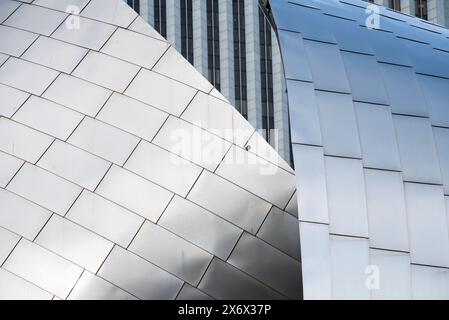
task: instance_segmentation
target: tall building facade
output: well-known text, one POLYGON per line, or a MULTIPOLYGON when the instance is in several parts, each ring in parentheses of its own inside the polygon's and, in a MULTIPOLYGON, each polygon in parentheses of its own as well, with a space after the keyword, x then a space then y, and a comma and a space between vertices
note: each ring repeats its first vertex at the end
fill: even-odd
POLYGON ((162 35, 223 94, 253 126, 260 130, 265 139, 286 159, 290 160, 290 144, 288 120, 288 106, 282 61, 275 32, 259 5, 259 0, 235 0, 229 1, 203 0, 127 0, 128 4, 162 35))
POLYGON ((385 6, 395 10, 400 11, 407 14, 415 16, 433 23, 445 26, 449 26, 449 1, 445 0, 368 0, 366 1, 385 6))

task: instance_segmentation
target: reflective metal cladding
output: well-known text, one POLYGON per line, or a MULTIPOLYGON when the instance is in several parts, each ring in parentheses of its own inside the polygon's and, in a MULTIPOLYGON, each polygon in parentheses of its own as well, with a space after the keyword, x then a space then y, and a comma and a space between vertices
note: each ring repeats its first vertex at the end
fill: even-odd
POLYGON ((58 0, 15 1, 0 0, 0 299, 298 299, 302 296, 299 241, 294 172, 237 111, 178 52, 121 0, 62 1, 58 0))
POLYGON ((449 30, 409 16, 359 0, 270 0, 266 10, 276 25, 286 72, 294 158, 297 180, 304 299, 449 299, 449 179, 449 30))

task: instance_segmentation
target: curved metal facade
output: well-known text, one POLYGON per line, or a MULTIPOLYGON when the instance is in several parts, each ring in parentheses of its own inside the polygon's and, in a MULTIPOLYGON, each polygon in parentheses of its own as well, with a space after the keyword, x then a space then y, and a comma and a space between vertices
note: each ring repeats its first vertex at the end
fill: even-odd
POLYGON ((168 43, 131 10, 122 0, 35 0, 31 4, 17 1, 0 0, 0 299, 258 299, 297 299, 301 297, 298 228, 294 173, 227 101, 168 43), (66 8, 76 15, 66 14, 66 8))
POLYGON ((294 158, 298 183, 300 229, 304 299, 346 299, 417 299, 426 298, 449 299, 449 38, 449 31, 421 20, 379 7, 357 0, 270 0, 270 6, 277 26, 287 79, 294 158))

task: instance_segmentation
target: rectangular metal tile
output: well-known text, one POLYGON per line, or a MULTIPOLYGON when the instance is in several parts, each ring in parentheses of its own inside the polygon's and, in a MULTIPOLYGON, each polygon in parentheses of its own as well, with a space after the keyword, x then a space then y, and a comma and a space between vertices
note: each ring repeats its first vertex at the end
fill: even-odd
POLYGON ((82 149, 122 166, 141 139, 107 124, 91 118, 86 117, 80 124, 72 134, 68 140, 68 142, 82 149))
POLYGON ((278 291, 292 299, 300 299, 300 286, 301 272, 299 262, 288 256, 271 246, 257 238, 246 233, 244 233, 228 260, 229 263, 246 272, 262 282, 267 284, 278 291), (278 270, 275 273, 271 270, 278 270))
POLYGON ((205 272, 213 256, 205 251, 161 227, 150 222, 146 221, 130 245, 129 250, 137 254, 147 260, 193 285, 197 285, 205 272))
POLYGON ((53 296, 51 293, 47 292, 40 288, 25 280, 18 277, 10 272, 0 268, 0 300, 51 300, 53 296))
POLYGON ((408 222, 411 259, 412 263, 437 266, 449 267, 449 242, 448 221, 446 215, 445 201, 442 187, 438 186, 419 184, 405 183, 405 192, 408 222))
POLYGON ((140 177, 126 170, 113 166, 97 189, 97 193, 113 201, 154 222, 158 220, 164 210, 171 199, 173 194, 151 182, 140 177))
POLYGON ((83 118, 83 115, 74 111, 45 99, 40 98, 32 95, 15 114, 12 119, 62 140, 66 140, 83 118))
POLYGON ((73 184, 72 183, 36 166, 25 163, 25 164, 12 180, 8 186, 8 190, 10 190, 60 215, 65 215, 67 211, 81 192, 82 188, 73 184))
POLYGON ((179 116, 187 106, 194 96, 196 92, 196 90, 183 84, 154 72, 147 70, 141 70, 125 92, 125 94, 136 99, 174 115, 179 116), (176 94, 166 94, 169 92, 176 92, 176 94))
POLYGON ((0 117, 0 150, 30 162, 32 163, 36 162, 50 145, 54 139, 51 137, 17 123, 0 117))
POLYGON ((159 130, 164 122, 167 118, 168 114, 150 106, 138 101, 116 93, 114 93, 99 113, 97 119, 104 121, 149 141, 151 141, 159 130))
POLYGON ((142 141, 125 164, 126 168, 184 197, 186 196, 203 169, 159 147, 147 142, 142 141))
POLYGON ((38 165, 79 185, 91 191, 93 191, 107 171, 110 166, 108 162, 71 145, 57 140, 52 145, 39 162, 38 165))
POLYGON ((198 301, 212 300, 212 298, 204 293, 198 289, 186 283, 185 283, 177 297, 176 300, 200 300, 198 301))
POLYGON ((48 249, 94 273, 96 273, 107 256, 113 247, 113 243, 62 217, 53 215, 35 240, 36 243, 48 249))
POLYGON ((85 16, 93 19, 120 26, 125 28, 129 26, 136 17, 137 16, 136 12, 132 10, 129 6, 121 0, 92 0, 88 5, 82 12, 82 16, 85 16))
POLYGON ((385 171, 365 169, 365 175, 369 229, 370 243, 371 247, 402 251, 409 251, 409 238, 407 226, 407 219, 403 186, 402 177, 400 173, 385 171))
POLYGON ((20 236, 11 232, 4 228, 0 227, 0 265, 2 265, 14 248, 20 239, 20 236))
POLYGON ((96 85, 68 75, 60 74, 57 79, 53 82, 43 95, 43 97, 82 113, 93 117, 95 116, 111 94, 111 91, 96 85))
POLYGON ((87 228, 124 247, 128 246, 142 224, 144 219, 125 209, 99 196, 88 191, 84 190, 81 195, 66 215, 67 218, 87 228))
POLYGON ((176 195, 165 211, 158 223, 169 230, 219 257, 224 260, 227 259, 241 234, 242 230, 213 214, 189 201, 182 199, 176 195))
POLYGON ((61 298, 66 298, 80 276, 83 270, 74 264, 39 246, 26 240, 22 239, 6 262, 3 267, 7 270, 29 281, 61 298))
POLYGON ((438 128, 434 127, 433 130, 435 140, 438 154, 439 162, 441 170, 443 183, 444 187, 444 191, 446 195, 449 195, 449 129, 442 128, 438 128))
POLYGON ((2 97, 2 101, 0 103, 0 116, 11 117, 20 107, 27 99, 29 96, 29 94, 7 86, 0 84, 0 96, 2 97))
POLYGON ((428 266, 424 266, 412 265, 412 294, 414 300, 445 300, 449 299, 449 271, 446 269, 437 268, 433 268, 428 266))
POLYGON ((433 125, 438 126, 449 127, 449 111, 447 107, 447 101, 449 101, 449 80, 435 77, 431 77, 422 75, 418 75, 418 80, 421 85, 423 90, 422 90, 426 98, 432 123, 433 125))
POLYGON ((41 95, 57 76, 58 72, 54 70, 29 62, 12 57, 4 63, 0 69, 0 82, 7 85, 32 93, 36 95, 41 95), (29 76, 33 74, 33 78, 29 76))
POLYGON ((116 246, 112 251, 100 270, 98 275, 131 293, 140 299, 151 300, 164 300, 175 299, 182 286, 183 282, 179 279, 128 251, 116 246))
POLYGON ((0 2, 0 23, 3 23, 4 20, 16 10, 20 3, 16 1, 14 1, 4 0, 0 2))
POLYGON ((307 81, 312 81, 312 76, 308 62, 303 40, 300 33, 286 31, 284 30, 278 30, 279 34, 280 42, 282 46, 283 50, 283 57, 285 66, 294 65, 296 68, 286 68, 285 72, 285 76, 287 79, 291 79, 307 81))
POLYGON ((139 70, 139 67, 123 61, 101 53, 90 51, 88 54, 77 67, 72 74, 76 76, 115 91, 122 92, 126 89, 139 70))
POLYGON ((21 57, 26 60, 40 64, 62 72, 69 73, 73 71, 73 70, 83 58, 89 50, 63 42, 42 36, 41 35, 21 57))
POLYGON ((101 278, 94 275, 88 271, 84 271, 81 277, 67 299, 72 300, 136 300, 137 298, 101 278))
MULTIPOLYGON (((17 57, 21 56, 24 51, 34 42, 38 35, 22 30, 2 25, 0 25, 0 37, 2 40, 0 44, 0 52, 13 56, 17 57)), ((0 16, 4 12, 0 10, 1 11, 0 16)), ((1 4, 5 3, 3 0, 1 4)))
POLYGON ((0 151, 0 187, 4 188, 9 182, 12 178, 17 172, 24 162, 10 155, 0 151))
POLYGON ((65 11, 72 6, 76 6, 81 11, 84 7, 89 1, 90 0, 35 0, 32 4, 54 9, 60 11, 65 11))
POLYGON ((271 204, 259 198, 223 179, 206 171, 204 171, 190 192, 187 198, 227 220, 248 231, 255 234, 258 230, 271 207, 271 204), (220 197, 220 201, 216 201, 216 197, 220 197))

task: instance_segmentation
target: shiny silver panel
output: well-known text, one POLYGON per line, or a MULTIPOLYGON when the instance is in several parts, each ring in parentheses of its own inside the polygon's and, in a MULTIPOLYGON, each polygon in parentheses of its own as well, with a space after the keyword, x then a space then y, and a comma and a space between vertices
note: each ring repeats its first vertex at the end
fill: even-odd
POLYGON ((53 295, 49 293, 27 281, 18 277, 10 272, 4 269, 0 268, 0 300, 51 300, 53 297, 53 295))
POLYGON ((176 300, 212 300, 212 298, 196 288, 186 283, 185 283, 177 297, 176 300))
POLYGON ((15 89, 4 85, 0 85, 0 95, 2 96, 2 100, 0 103, 0 116, 11 117, 20 107, 27 99, 30 96, 24 92, 15 89))
MULTIPOLYGON (((37 39, 37 35, 29 32, 14 28, 2 25, 0 25, 0 37, 2 38, 2 42, 0 44, 0 52, 10 55, 18 57, 37 39)), ((1 5, 6 2, 2 1, 1 5)), ((4 13, 1 11, 0 15, 4 13)), ((18 3, 17 1, 13 3, 18 3)))
POLYGON ((412 265, 412 287, 413 299, 418 300, 449 300, 449 270, 440 268, 435 268, 424 266, 412 265))
POLYGON ((20 236, 11 232, 4 228, 0 227, 0 264, 1 266, 12 251, 20 239, 20 236))
POLYGON ((447 102, 449 98, 449 80, 432 77, 421 75, 419 75, 418 78, 420 84, 422 85, 424 94, 426 98, 432 123, 433 125, 438 126, 449 127, 449 110, 447 107, 447 102))
POLYGON ((441 169, 445 195, 449 195, 449 129, 443 128, 438 128, 434 127, 433 130, 434 135, 437 148, 438 156, 441 169))
POLYGON ((128 27, 131 23, 137 16, 134 10, 129 10, 129 7, 123 1, 119 0, 91 0, 82 12, 81 15, 97 20, 108 23, 116 25, 123 27, 128 27))
POLYGON ((17 172, 22 165, 23 165, 23 161, 20 160, 10 155, 3 152, 0 152, 0 187, 4 188, 10 181, 17 172))

